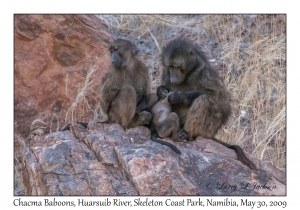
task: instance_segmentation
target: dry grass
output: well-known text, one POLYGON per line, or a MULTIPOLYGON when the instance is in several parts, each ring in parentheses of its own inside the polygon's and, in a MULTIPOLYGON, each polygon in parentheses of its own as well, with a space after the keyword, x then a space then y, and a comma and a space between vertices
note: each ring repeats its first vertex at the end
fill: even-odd
POLYGON ((18 134, 14 134, 14 195, 18 196, 24 194, 24 189, 22 177, 22 160, 23 154, 22 156, 24 145, 25 147, 25 142, 23 138, 18 134))
POLYGON ((217 134, 217 138, 241 145, 248 152, 261 159, 270 162, 277 167, 284 168, 286 163, 286 39, 285 15, 97 15, 100 19, 104 20, 115 37, 128 38, 140 46, 140 40, 147 41, 146 46, 150 51, 150 56, 143 50, 141 55, 147 63, 152 81, 152 91, 161 83, 157 71, 159 51, 169 38, 183 34, 200 46, 207 56, 208 60, 213 60, 212 65, 217 71, 232 94, 232 115, 228 122, 217 134))
POLYGON ((212 29, 211 33, 218 37, 222 55, 220 59, 228 68, 224 81, 232 95, 233 114, 228 123, 219 133, 218 137, 222 139, 235 139, 240 144, 248 148, 248 151, 258 158, 268 161, 280 168, 285 167, 286 161, 286 147, 285 145, 286 137, 286 44, 285 23, 279 20, 277 16, 258 16, 253 19, 249 18, 255 25, 242 24, 245 19, 235 15, 233 19, 241 23, 228 27, 230 21, 223 17, 217 16, 212 19, 206 17, 208 22, 212 29), (246 126, 241 125, 242 111, 246 112, 247 124, 246 126))
MULTIPOLYGON (((96 103, 91 103, 91 101, 98 101, 95 97, 95 92, 97 92, 97 89, 93 83, 93 75, 96 71, 96 67, 92 66, 91 67, 87 73, 87 75, 84 82, 82 86, 78 88, 78 92, 75 100, 66 112, 65 123, 69 123, 75 121, 86 122, 90 120, 95 120, 99 119, 101 113, 100 110, 100 105, 96 103)), ((66 95, 67 93, 67 88, 66 90, 66 95)), ((68 82, 65 83, 68 84, 68 82)))

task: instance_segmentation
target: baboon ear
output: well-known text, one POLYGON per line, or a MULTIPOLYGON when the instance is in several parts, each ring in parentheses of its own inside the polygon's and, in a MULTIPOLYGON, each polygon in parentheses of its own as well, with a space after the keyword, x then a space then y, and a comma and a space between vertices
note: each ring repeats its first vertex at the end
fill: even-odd
POLYGON ((190 55, 194 55, 194 51, 192 50, 189 51, 190 55))
POLYGON ((134 47, 132 48, 132 52, 134 55, 138 54, 139 50, 138 48, 134 47))

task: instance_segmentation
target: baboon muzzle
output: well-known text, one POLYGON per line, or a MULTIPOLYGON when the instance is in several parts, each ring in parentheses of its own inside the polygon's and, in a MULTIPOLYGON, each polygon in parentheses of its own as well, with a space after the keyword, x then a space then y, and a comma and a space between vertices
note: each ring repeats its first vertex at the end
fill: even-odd
POLYGON ((180 73, 174 72, 171 71, 170 76, 170 82, 175 85, 177 85, 181 83, 182 81, 180 73))

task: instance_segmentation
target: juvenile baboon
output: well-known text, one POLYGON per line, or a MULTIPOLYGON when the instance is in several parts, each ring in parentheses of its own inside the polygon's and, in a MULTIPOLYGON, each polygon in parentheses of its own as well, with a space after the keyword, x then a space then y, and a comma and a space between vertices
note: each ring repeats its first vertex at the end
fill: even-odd
POLYGON ((137 93, 142 94, 140 95, 150 94, 150 81, 147 67, 137 56, 138 50, 136 46, 127 40, 121 39, 116 39, 111 45, 109 49, 111 54, 111 66, 107 74, 103 77, 101 90, 100 91, 100 104, 102 111, 108 115, 108 122, 114 122, 120 124, 124 128, 134 127, 139 125, 143 125, 149 122, 152 117, 150 113, 146 111, 143 111, 136 113, 137 97, 137 93))
MULTIPOLYGON (((105 122, 109 123, 114 122, 120 124, 124 128, 134 127, 146 124, 153 118, 150 112, 136 109, 136 106, 142 101, 150 95, 150 81, 147 66, 137 57, 138 51, 136 46, 129 41, 124 39, 117 39, 110 45, 109 50, 111 54, 111 65, 107 73, 102 80, 102 85, 100 89, 100 103, 101 109, 107 116, 107 118, 98 122, 105 122)), ((69 130, 71 123, 63 127, 62 131, 69 130)), ((87 123, 77 122, 85 127, 87 127, 87 123)), ((145 106, 149 106, 149 101, 146 102, 145 106)))
POLYGON ((236 145, 231 145, 214 138, 215 134, 228 119, 231 113, 230 100, 230 96, 223 84, 219 79, 217 74, 208 63, 203 53, 183 38, 179 38, 171 41, 164 47, 161 56, 161 61, 163 68, 161 81, 163 85, 158 87, 158 95, 163 98, 168 94, 168 100, 172 107, 172 111, 178 114, 181 125, 188 135, 188 141, 194 140, 198 136, 209 138, 227 147, 235 150, 239 160, 251 168, 256 169, 255 165, 248 159, 241 148, 236 145))

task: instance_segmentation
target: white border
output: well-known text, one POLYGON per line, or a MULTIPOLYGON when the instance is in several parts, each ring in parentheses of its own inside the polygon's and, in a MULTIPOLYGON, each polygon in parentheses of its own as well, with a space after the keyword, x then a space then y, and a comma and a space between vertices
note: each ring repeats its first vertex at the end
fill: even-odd
MULTIPOLYGON (((287 83, 287 137, 288 141, 287 146, 287 197, 244 197, 253 200, 288 200, 288 205, 286 209, 295 209, 299 206, 297 202, 299 189, 299 182, 296 178, 299 174, 298 148, 299 142, 297 138, 299 128, 299 105, 298 98, 300 94, 297 86, 299 78, 299 52, 298 48, 299 44, 299 16, 296 1, 260 0, 245 1, 237 0, 225 0, 203 1, 199 0, 191 1, 187 0, 181 1, 177 1, 173 0, 169 1, 156 0, 146 1, 129 0, 117 1, 95 1, 87 0, 83 1, 57 0, 46 1, 30 0, 25 1, 19 0, 13 1, 1 1, 1 16, 0 21, 1 31, 0 36, 1 48, 0 52, 1 64, 1 87, 0 89, 2 98, 0 119, 1 137, 1 186, 1 199, 0 206, 5 209, 14 207, 13 200, 17 198, 13 196, 13 14, 18 13, 84 13, 96 14, 107 13, 125 13, 129 14, 136 13, 156 13, 160 14, 167 13, 198 13, 196 14, 207 13, 213 14, 220 13, 236 13, 240 14, 247 13, 287 13, 287 83)), ((54 197, 21 197, 25 200, 41 200, 54 197)), ((76 200, 81 197, 64 197, 63 200, 76 200)), ((97 200, 99 198, 103 199, 105 197, 85 197, 85 199, 97 200)), ((238 201, 243 197, 228 197, 238 201)), ((129 200, 134 199, 133 197, 122 197, 122 199, 129 200)), ((150 197, 165 200, 167 197, 150 197)), ((219 200, 224 199, 221 197, 211 197, 219 200)), ((182 198, 178 197, 170 197, 175 200, 182 198)), ((65 209, 70 207, 55 207, 65 209)), ((136 208, 122 208, 123 209, 138 209, 136 208)), ((251 209, 248 207, 246 208, 238 207, 242 209, 251 209)), ((112 209, 116 207, 104 208, 107 209, 112 209)), ((99 209, 104 207, 93 207, 99 209)), ((143 207, 148 209, 154 207, 143 207)), ((204 200, 210 197, 203 197, 204 200)))

